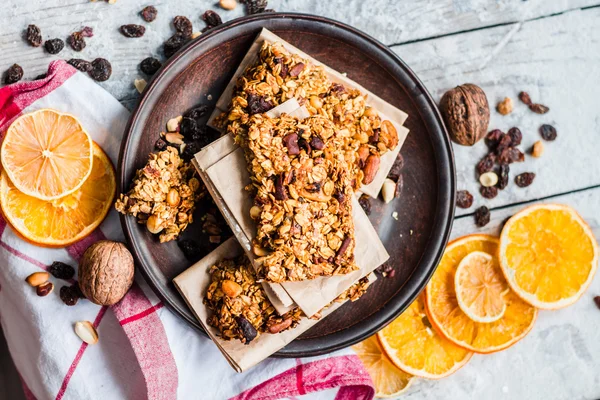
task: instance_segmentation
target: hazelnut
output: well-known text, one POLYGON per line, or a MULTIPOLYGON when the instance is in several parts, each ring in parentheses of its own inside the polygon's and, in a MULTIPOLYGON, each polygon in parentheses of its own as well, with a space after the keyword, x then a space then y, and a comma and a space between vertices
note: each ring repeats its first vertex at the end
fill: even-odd
POLYGON ((511 98, 507 97, 505 97, 502 101, 498 103, 496 107, 498 112, 503 115, 507 115, 511 113, 513 110, 513 103, 511 98))
POLYGON ((488 101, 485 94, 482 89, 473 84, 464 84, 446 92, 442 98, 440 104, 440 110, 443 116, 452 140, 459 144, 467 146, 472 146, 486 135, 490 117, 488 101))
POLYGON ((498 176, 495 172, 489 171, 491 172, 487 172, 480 175, 479 180, 482 186, 487 187, 491 187, 496 185, 498 181, 498 176))
POLYGON ((93 244, 85 251, 79 266, 78 275, 79 285, 82 293, 91 301, 96 304, 109 306, 119 302, 125 295, 133 283, 134 273, 134 265, 133 258, 131 254, 123 243, 106 240, 102 240, 93 244))
POLYGON ((220 7, 226 10, 231 10, 235 9, 237 5, 237 1, 235 0, 220 0, 219 3, 220 7))
POLYGON ((176 189, 172 188, 171 188, 168 193, 166 198, 166 202, 171 206, 175 207, 179 205, 180 201, 180 197, 179 193, 176 189))
POLYGON ((533 146, 531 152, 532 156, 537 158, 541 157, 544 151, 544 146, 542 142, 543 141, 536 141, 533 146))
POLYGON ((311 96, 310 98, 310 102, 311 106, 317 109, 318 109, 323 107, 323 103, 322 99, 317 96, 311 96))
POLYGON ((229 297, 231 298, 235 298, 241 294, 243 290, 241 286, 237 283, 235 281, 229 280, 223 280, 221 284, 221 288, 224 294, 229 297))
POLYGON ((163 229, 162 222, 158 216, 154 214, 150 216, 149 217, 146 222, 146 226, 149 231, 154 234, 156 234, 162 231, 163 229))
POLYGON ((33 287, 37 287, 44 283, 48 281, 49 277, 49 273, 47 272, 36 272, 26 277, 26 281, 29 285, 33 287))

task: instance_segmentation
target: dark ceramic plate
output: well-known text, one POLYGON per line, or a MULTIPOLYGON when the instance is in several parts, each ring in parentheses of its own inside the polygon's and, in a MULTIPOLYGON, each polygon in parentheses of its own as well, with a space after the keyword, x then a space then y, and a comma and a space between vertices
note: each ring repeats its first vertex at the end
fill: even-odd
MULTIPOLYGON (((400 197, 386 205, 381 201, 372 201, 373 207, 370 217, 391 257, 389 261, 395 272, 392 277, 378 279, 358 302, 348 303, 276 354, 285 357, 312 356, 349 346, 373 334, 399 315, 422 290, 435 269, 446 245, 453 218, 455 191, 455 175, 451 145, 435 104, 424 86, 410 69, 391 50, 367 35, 349 26, 317 16, 285 13, 267 13, 234 20, 210 31, 188 45, 170 60, 156 75, 145 91, 128 124, 119 162, 120 189, 125 192, 137 169, 143 166, 167 120, 199 103, 214 104, 261 28, 265 27, 332 68, 347 73, 349 77, 390 103, 407 112, 409 117, 405 124, 411 131, 401 151, 405 163, 402 172, 403 189, 400 197), (398 220, 391 217, 396 210, 398 220)), ((202 329, 172 284, 172 279, 190 266, 175 242, 161 244, 131 217, 121 219, 125 233, 139 267, 157 294, 176 314, 203 333, 202 329)), ((193 224, 186 232, 186 236, 199 235, 200 224, 193 224)))

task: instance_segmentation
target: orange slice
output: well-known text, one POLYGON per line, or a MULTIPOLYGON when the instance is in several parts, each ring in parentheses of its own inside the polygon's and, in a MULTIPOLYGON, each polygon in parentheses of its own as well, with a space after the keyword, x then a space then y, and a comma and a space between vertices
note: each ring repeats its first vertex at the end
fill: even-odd
POLYGON ((438 379, 452 374, 468 362, 471 357, 472 353, 456 345, 437 333, 432 327, 425 312, 423 296, 419 296, 410 306, 407 310, 377 334, 384 351, 397 367, 412 375, 430 379, 438 379))
POLYGON ((568 206, 555 204, 541 204, 526 208, 512 217, 505 225, 501 233, 499 254, 500 264, 510 286, 520 297, 533 306, 543 309, 558 309, 572 304, 581 296, 591 283, 598 265, 598 244, 591 230, 575 210, 568 206))
POLYGON ((8 176, 16 188, 28 195, 43 200, 53 200, 67 195, 77 190, 90 175, 92 167, 92 142, 88 134, 74 116, 47 109, 42 109, 22 116, 15 120, 8 129, 0 152, 2 165, 8 176))
POLYGON ((458 265, 455 276, 455 288, 458 305, 463 312, 471 319, 477 322, 487 323, 496 321, 504 315, 506 308, 504 297, 508 287, 496 258, 486 252, 474 251, 463 258, 458 265))
MULTIPOLYGON (((449 244, 436 271, 425 289, 426 299, 426 310, 432 324, 443 336, 457 345, 477 353, 490 353, 506 349, 524 337, 533 327, 537 314, 537 310, 522 300, 511 290, 505 290, 503 294, 503 301, 506 307, 503 316, 494 322, 483 323, 472 320, 468 315, 464 313, 459 305, 455 288, 455 276, 459 265, 466 256, 473 252, 481 252, 491 255, 497 254, 498 239, 488 235, 470 235, 457 239, 449 244)), ((497 260, 493 257, 492 264, 498 264, 497 260)), ((494 278, 504 280, 499 275, 494 278)), ((508 286, 503 281, 501 286, 508 286)))
POLYGON ((410 385, 413 381, 414 377, 397 368, 386 355, 382 351, 376 335, 374 335, 351 347, 355 351, 367 370, 373 381, 377 392, 375 397, 384 398, 395 397, 404 392, 410 385))
POLYGON ((93 143, 93 167, 90 175, 79 190, 65 197, 56 200, 46 201, 29 196, 17 190, 3 170, 0 181, 0 205, 7 220, 15 230, 27 240, 36 244, 49 247, 64 247, 80 240, 89 234, 103 221, 110 209, 115 195, 116 187, 115 173, 112 164, 107 156, 98 145, 93 143))

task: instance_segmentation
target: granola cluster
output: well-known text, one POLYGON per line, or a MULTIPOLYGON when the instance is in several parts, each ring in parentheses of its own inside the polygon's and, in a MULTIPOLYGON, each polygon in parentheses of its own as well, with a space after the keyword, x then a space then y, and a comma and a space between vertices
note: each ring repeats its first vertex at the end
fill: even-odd
POLYGON ((137 218, 139 224, 145 224, 150 232, 154 234, 160 234, 160 243, 167 242, 176 239, 179 235, 193 220, 192 216, 196 201, 206 194, 198 179, 194 167, 181 159, 177 150, 172 147, 167 147, 164 151, 150 154, 147 164, 141 169, 137 171, 130 190, 127 194, 121 194, 115 205, 117 211, 126 215, 132 215, 137 218))

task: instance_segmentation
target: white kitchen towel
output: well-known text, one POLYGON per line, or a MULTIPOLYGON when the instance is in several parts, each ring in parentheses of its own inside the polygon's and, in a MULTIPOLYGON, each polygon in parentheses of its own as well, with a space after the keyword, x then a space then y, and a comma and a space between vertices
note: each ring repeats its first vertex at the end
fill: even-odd
MULTIPOLYGON (((63 304, 58 295, 61 286, 71 283, 52 278, 55 291, 46 297, 38 297, 24 279, 30 274, 45 269, 54 261, 61 261, 74 266, 88 245, 102 238, 124 241, 116 211, 112 211, 101 227, 83 241, 64 249, 50 249, 37 247, 20 239, 0 215, 0 320, 12 357, 21 376, 27 398, 38 399, 232 399, 245 400, 290 398, 303 395, 309 399, 363 400, 372 399, 374 394, 371 380, 357 357, 349 349, 310 359, 269 359, 242 375, 234 372, 213 343, 167 310, 139 276, 127 296, 113 308, 101 307, 83 300, 71 308, 63 304), (74 322, 88 319, 98 328, 99 344, 87 346, 73 332, 74 322)), ((123 133, 129 114, 120 103, 86 76, 61 60, 51 64, 46 78, 30 82, 20 82, 0 89, 0 134, 2 138, 11 122, 22 114, 41 108, 52 108, 76 115, 95 141, 100 144, 116 166, 123 133)))

